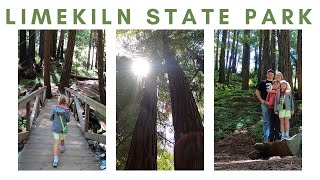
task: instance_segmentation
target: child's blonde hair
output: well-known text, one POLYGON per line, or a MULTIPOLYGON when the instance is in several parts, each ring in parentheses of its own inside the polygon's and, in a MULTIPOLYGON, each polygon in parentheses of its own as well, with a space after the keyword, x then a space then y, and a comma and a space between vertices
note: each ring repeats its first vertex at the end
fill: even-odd
POLYGON ((67 97, 66 96, 61 94, 58 99, 58 104, 62 104, 66 105, 67 103, 67 97))
POLYGON ((279 71, 276 73, 276 78, 279 74, 281 77, 280 81, 281 80, 283 79, 283 74, 279 71))

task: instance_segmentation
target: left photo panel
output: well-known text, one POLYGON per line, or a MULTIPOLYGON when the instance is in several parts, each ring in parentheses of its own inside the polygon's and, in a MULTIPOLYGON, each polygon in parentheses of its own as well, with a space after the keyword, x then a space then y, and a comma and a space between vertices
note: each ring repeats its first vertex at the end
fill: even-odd
POLYGON ((106 94, 105 87, 106 83, 105 52, 105 43, 106 39, 104 30, 18 30, 18 170, 106 170, 106 164, 105 148, 106 140, 106 94))

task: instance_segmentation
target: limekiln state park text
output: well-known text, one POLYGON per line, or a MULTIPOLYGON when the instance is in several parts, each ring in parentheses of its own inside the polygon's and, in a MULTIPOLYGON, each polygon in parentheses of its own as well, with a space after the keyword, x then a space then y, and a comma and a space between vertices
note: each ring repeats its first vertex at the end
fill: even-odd
MULTIPOLYGON (((99 25, 108 25, 112 24, 125 25, 129 25, 136 20, 134 17, 134 13, 129 9, 117 9, 113 10, 99 9, 54 9, 56 10, 48 9, 6 9, 6 24, 39 25, 45 24, 46 25, 56 24, 60 25, 68 24, 83 25, 87 24, 92 25, 98 24, 99 25)), ((181 25, 182 24, 191 24, 196 25, 200 22, 205 22, 205 24, 230 24, 229 19, 229 9, 200 9, 195 10, 189 9, 184 10, 174 9, 148 9, 145 13, 145 22, 151 25, 156 25, 162 21, 167 24, 181 25)), ((312 9, 280 9, 281 13, 275 13, 276 10, 268 9, 264 11, 258 11, 254 9, 244 9, 243 17, 239 17, 244 24, 258 23, 265 24, 312 24, 308 16, 311 12, 312 9)))

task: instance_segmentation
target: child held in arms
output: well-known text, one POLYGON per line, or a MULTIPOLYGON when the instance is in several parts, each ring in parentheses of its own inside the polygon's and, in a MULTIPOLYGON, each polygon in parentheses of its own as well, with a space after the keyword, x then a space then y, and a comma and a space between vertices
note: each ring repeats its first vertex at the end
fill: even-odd
POLYGON ((60 152, 63 153, 65 150, 65 143, 64 139, 67 132, 67 124, 70 120, 70 111, 68 107, 67 106, 67 97, 63 95, 59 95, 61 96, 58 99, 58 105, 54 107, 51 113, 50 120, 53 121, 51 129, 53 133, 54 141, 54 155, 53 166, 56 167, 58 166, 58 150, 59 142, 61 142, 60 152))
MULTIPOLYGON (((280 123, 278 115, 276 115, 274 110, 275 106, 275 100, 276 94, 271 92, 269 92, 266 98, 266 103, 268 106, 268 110, 270 130, 269 136, 267 141, 265 142, 271 142, 275 141, 280 140, 280 123)), ((278 80, 274 80, 272 83, 272 90, 277 91, 279 91, 279 87, 280 83, 278 80)))

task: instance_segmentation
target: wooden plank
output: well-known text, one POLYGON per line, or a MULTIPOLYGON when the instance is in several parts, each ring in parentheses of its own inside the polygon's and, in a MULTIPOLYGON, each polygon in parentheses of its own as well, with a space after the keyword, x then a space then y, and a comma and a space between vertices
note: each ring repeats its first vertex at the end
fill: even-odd
POLYGON ((69 91, 71 93, 76 96, 84 102, 88 104, 91 107, 103 115, 106 116, 106 106, 86 96, 69 88, 65 88, 65 90, 69 91))
MULTIPOLYGON (((38 139, 29 138, 28 142, 26 143, 31 144, 53 144, 54 140, 52 137, 52 141, 48 140, 40 142, 39 141, 38 139)), ((70 141, 66 140, 65 143, 67 145, 83 145, 87 144, 87 141, 81 141, 79 140, 77 141, 73 140, 75 141, 70 141)))
POLYGON ((99 142, 99 143, 106 144, 106 136, 104 135, 96 134, 88 132, 85 132, 85 137, 92 140, 99 142))
POLYGON ((79 122, 81 126, 82 131, 84 132, 84 122, 82 114, 82 109, 79 101, 77 97, 75 96, 74 95, 74 100, 76 108, 77 114, 78 119, 79 117, 79 122))
POLYGON ((85 119, 84 128, 84 132, 87 132, 89 127, 89 119, 90 111, 90 107, 86 102, 85 104, 85 119))
POLYGON ((100 170, 100 169, 98 164, 86 163, 66 163, 60 162, 57 168, 53 168, 52 163, 52 162, 50 163, 19 163, 18 170, 100 170))
MULTIPOLYGON (((88 156, 66 156, 63 155, 59 156, 59 161, 65 163, 77 163, 81 162, 90 163, 96 164, 98 162, 94 157, 88 156)), ((53 161, 53 156, 50 156, 47 155, 43 156, 31 156, 27 157, 19 158, 18 162, 21 163, 52 163, 53 161)))
POLYGON ((43 87, 39 89, 38 90, 31 93, 30 94, 23 97, 18 100, 18 108, 22 108, 29 102, 31 102, 29 101, 35 97, 35 96, 39 94, 43 91, 45 91, 46 87, 43 87))
POLYGON ((27 139, 28 139, 30 133, 29 132, 29 131, 25 132, 22 132, 18 133, 18 143, 19 143, 27 139))
MULTIPOLYGON (((44 150, 52 150, 53 148, 53 144, 28 144, 28 143, 24 145, 24 148, 27 150, 33 150, 37 149, 44 150)), ((66 146, 66 151, 72 151, 76 150, 87 151, 91 151, 90 147, 86 144, 87 145, 78 145, 66 146)))
POLYGON ((30 112, 31 114, 30 107, 30 102, 31 101, 27 102, 26 107, 26 131, 30 131, 31 129, 31 123, 32 125, 31 121, 30 112))
MULTIPOLYGON (((53 156, 53 147, 51 150, 33 149, 31 150, 27 149, 23 149, 20 156, 22 157, 39 156, 44 156, 48 155, 49 156, 53 156)), ((94 157, 93 153, 91 151, 87 150, 78 150, 68 151, 66 148, 66 151, 62 154, 65 156, 87 156, 94 157)), ((61 154, 60 152, 59 154, 61 154)))
POLYGON ((36 99, 34 103, 33 110, 32 111, 30 121, 31 119, 31 123, 38 117, 39 113, 39 100, 40 98, 38 94, 36 97, 36 99))

